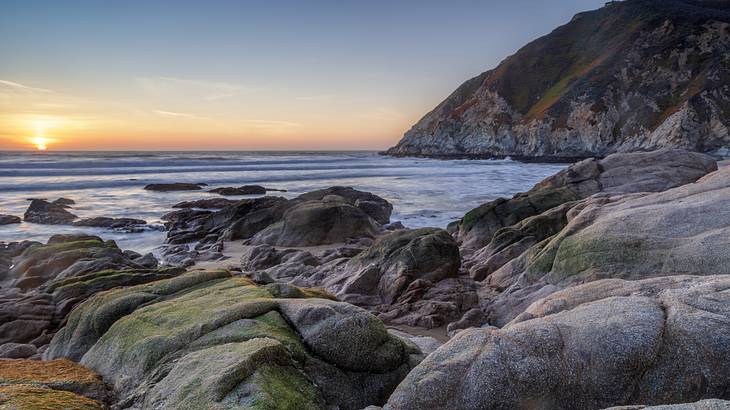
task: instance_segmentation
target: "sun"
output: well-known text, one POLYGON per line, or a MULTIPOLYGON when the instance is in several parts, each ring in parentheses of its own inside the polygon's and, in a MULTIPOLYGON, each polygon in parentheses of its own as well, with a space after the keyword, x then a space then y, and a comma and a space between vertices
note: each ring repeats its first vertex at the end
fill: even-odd
POLYGON ((30 142, 34 145, 35 145, 36 149, 40 151, 44 151, 47 150, 48 144, 50 142, 49 139, 42 137, 33 137, 35 138, 31 138, 30 142))

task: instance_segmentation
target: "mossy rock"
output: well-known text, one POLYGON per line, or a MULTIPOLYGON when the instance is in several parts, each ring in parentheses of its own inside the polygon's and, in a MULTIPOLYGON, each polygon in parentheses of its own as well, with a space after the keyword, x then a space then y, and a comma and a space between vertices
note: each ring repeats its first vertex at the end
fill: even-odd
POLYGON ((261 287, 242 277, 234 277, 228 271, 193 271, 171 279, 99 293, 77 307, 69 317, 68 325, 55 336, 46 354, 46 358, 71 357, 99 373, 113 386, 122 407, 197 408, 321 408, 334 405, 344 409, 359 409, 377 401, 382 402, 412 366, 420 352, 388 334, 381 321, 360 308, 320 297, 330 295, 316 290, 276 286, 261 287), (338 384, 336 391, 323 392, 325 382, 335 379, 338 384))
POLYGON ((0 386, 0 410, 101 410, 107 408, 98 401, 74 393, 29 385, 9 385, 7 386, 0 386))
POLYGON ((267 338, 255 338, 244 342, 223 344, 192 352, 181 358, 163 380, 157 383, 148 396, 144 407, 163 409, 197 408, 216 409, 244 408, 251 409, 322 409, 324 405, 317 389, 296 366, 283 345, 275 340, 267 338))

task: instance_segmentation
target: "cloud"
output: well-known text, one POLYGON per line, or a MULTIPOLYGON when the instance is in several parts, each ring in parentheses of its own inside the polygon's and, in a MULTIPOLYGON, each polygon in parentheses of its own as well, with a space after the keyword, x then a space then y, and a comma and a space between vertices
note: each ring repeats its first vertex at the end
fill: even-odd
POLYGON ((163 117, 170 118, 180 118, 187 119, 204 120, 208 120, 209 118, 186 113, 175 112, 162 110, 154 110, 153 112, 158 115, 163 117))
POLYGON ((251 94, 261 90, 264 88, 253 88, 238 84, 220 82, 196 80, 184 79, 172 77, 160 76, 158 77, 138 77, 136 80, 141 84, 144 91, 149 94, 155 96, 160 96, 172 94, 179 92, 198 94, 204 99, 211 101, 243 95, 251 94))
POLYGON ((42 88, 33 87, 22 84, 16 82, 5 80, 0 80, 0 91, 4 90, 16 93, 29 93, 36 94, 40 93, 45 94, 54 93, 53 91, 48 89, 42 88))

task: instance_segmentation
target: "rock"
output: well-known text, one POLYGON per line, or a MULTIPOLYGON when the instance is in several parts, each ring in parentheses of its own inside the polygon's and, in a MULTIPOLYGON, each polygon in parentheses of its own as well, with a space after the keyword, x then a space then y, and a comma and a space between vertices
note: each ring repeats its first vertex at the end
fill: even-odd
POLYGON ((338 299, 364 307, 375 313, 388 324, 432 328, 444 326, 478 304, 475 282, 459 277, 460 259, 458 245, 446 231, 432 228, 423 228, 415 230, 400 230, 380 237, 368 248, 335 248, 313 253, 298 249, 277 249, 269 245, 252 246, 245 248, 242 259, 242 267, 248 276, 258 282, 284 281, 298 286, 321 287, 336 295, 338 299))
POLYGON ((476 327, 480 327, 485 321, 484 315, 480 309, 475 308, 468 311, 457 321, 450 323, 447 328, 447 335, 452 338, 462 330, 471 328, 476 327))
MULTIPOLYGON (((20 386, 29 387, 74 393, 80 396, 84 396, 102 403, 108 401, 109 393, 100 377, 82 366, 65 359, 48 361, 22 360, 14 360, 0 359, 0 386, 6 387, 11 386, 20 386)), ((29 407, 20 408, 42 408, 29 406, 31 402, 22 401, 18 403, 29 407)), ((0 397, 9 392, 0 390, 0 397)), ((39 391, 40 394, 52 394, 45 391, 39 391)), ((102 408, 99 402, 96 407, 91 407, 97 409, 102 408)), ((22 398, 15 395, 15 401, 22 398)), ((86 400, 79 400, 83 403, 90 403, 86 400)), ((74 397, 69 395, 58 397, 74 397)), ((1 398, 0 404, 4 404, 1 398)), ((78 407, 68 407, 76 409, 78 407)))
POLYGON ((662 148, 678 148, 723 154, 730 148, 730 111, 724 109, 730 100, 725 80, 730 74, 730 66, 704 56, 730 54, 730 36, 726 29, 730 21, 725 2, 678 0, 669 2, 639 1, 607 2, 604 8, 578 14, 569 23, 526 45, 495 68, 467 81, 414 125, 397 145, 385 153, 398 156, 410 155, 440 157, 511 158, 542 161, 603 156, 618 152, 655 150, 662 148))
POLYGON ((0 225, 4 225, 15 224, 21 223, 21 218, 16 216, 0 214, 0 225))
POLYGON ((708 400, 703 400, 693 403, 689 403, 669 405, 650 406, 636 405, 613 407, 604 410, 639 410, 643 409, 652 410, 725 410, 730 409, 730 401, 714 399, 706 399, 708 400))
POLYGON ((198 183, 158 183, 156 184, 149 184, 144 187, 145 190, 161 192, 184 191, 201 190, 203 186, 206 186, 206 184, 198 183))
POLYGON ((567 214, 568 224, 558 234, 539 244, 493 273, 486 282, 488 286, 502 291, 497 298, 482 303, 490 324, 501 325, 510 321, 534 301, 558 290, 577 284, 605 278, 639 279, 657 276, 682 275, 713 275, 730 273, 730 235, 730 215, 725 205, 730 195, 730 169, 722 168, 692 184, 688 184, 659 193, 593 197, 582 202, 567 214))
MULTIPOLYGON (((387 201, 372 194, 342 187, 335 187, 324 190, 311 192, 291 200, 279 197, 265 197, 236 201, 215 212, 192 209, 184 209, 166 214, 162 219, 167 221, 168 243, 173 245, 186 244, 197 242, 196 251, 209 252, 221 252, 225 242, 243 239, 253 244, 264 244, 281 246, 285 243, 303 246, 368 241, 383 228, 372 217, 382 220, 391 213, 392 207, 387 201), (354 204, 360 199, 364 211, 354 204)), ((177 259, 188 259, 184 254, 177 259)), ((193 260, 199 255, 190 255, 193 260)))
POLYGON ((195 271, 173 278, 97 294, 83 303, 72 312, 65 327, 57 334, 44 354, 45 359, 67 357, 80 362, 101 375, 113 386, 121 407, 179 408, 183 402, 201 408, 232 408, 264 402, 277 407, 318 408, 336 406, 345 409, 359 409, 371 404, 382 404, 393 389, 422 355, 415 347, 389 335, 380 321, 362 309, 343 303, 308 296, 321 297, 322 293, 317 291, 259 287, 246 279, 232 277, 228 271, 195 271))
POLYGON ((226 196, 253 195, 265 195, 268 189, 258 185, 244 185, 246 186, 234 187, 223 187, 210 190, 207 192, 215 193, 226 196))
POLYGON ((178 269, 152 269, 158 264, 152 255, 142 257, 135 253, 123 252, 112 241, 104 242, 95 236, 54 235, 46 245, 31 242, 9 244, 4 251, 0 249, 0 254, 6 253, 9 259, 7 266, 13 266, 1 274, 3 289, 0 289, 0 352, 12 352, 7 355, 22 357, 34 357, 35 353, 22 346, 31 345, 40 350, 49 343, 54 333, 65 324, 66 316, 73 307, 93 294, 116 287, 134 285, 176 276, 183 271, 178 269))
POLYGON ((58 225, 70 225, 77 217, 66 210, 66 205, 50 202, 40 199, 33 199, 29 207, 24 215, 24 221, 41 224, 58 225))
POLYGON ((725 342, 730 336, 730 274, 704 277, 664 278, 640 282, 622 281, 622 285, 608 285, 598 282, 568 289, 563 294, 568 303, 562 303, 556 295, 552 310, 533 310, 533 319, 510 324, 501 329, 494 328, 465 330, 429 356, 411 372, 390 397, 385 409, 455 408, 532 408, 536 404, 555 409, 590 409, 638 403, 680 403, 711 397, 726 397, 730 387, 730 363, 726 359, 730 353, 730 346, 725 342), (613 289, 605 293, 600 289, 613 289))
POLYGON ((304 201, 311 201, 316 200, 321 201, 328 196, 337 200, 336 196, 342 201, 354 206, 360 209, 381 224, 388 224, 392 211, 392 205, 386 200, 376 195, 366 192, 356 190, 350 187, 335 186, 325 189, 306 193, 297 197, 297 200, 304 201))
POLYGON ((90 218, 82 219, 73 223, 74 226, 98 227, 122 230, 133 232, 139 229, 143 226, 147 225, 147 222, 143 220, 130 218, 93 217, 95 218, 90 218))
POLYGON ((206 198, 202 199, 193 201, 186 201, 175 204, 172 208, 187 208, 210 209, 220 209, 224 208, 228 206, 235 205, 238 201, 221 198, 206 198))
POLYGON ((280 221, 270 225, 255 235, 251 240, 251 244, 266 244, 276 246, 313 246, 340 243, 344 243, 353 238, 372 238, 382 230, 377 222, 357 207, 344 203, 339 202, 305 201, 297 204, 285 211, 280 221))
POLYGON ((62 197, 53 201, 52 203, 63 207, 69 207, 77 203, 72 199, 62 197))
POLYGON ((19 359, 28 358, 34 356, 38 353, 38 349, 34 345, 30 344, 12 343, 7 343, 0 345, 0 358, 5 359, 19 359))
POLYGON ((181 244, 199 241, 208 244, 216 243, 225 240, 233 240, 249 238, 279 219, 289 204, 286 199, 274 197, 264 197, 239 201, 216 212, 185 209, 169 213, 162 218, 167 220, 168 242, 172 244, 181 244))
POLYGON ((345 270, 349 274, 339 277, 328 277, 324 285, 329 289, 335 290, 335 294, 343 300, 369 305, 382 304, 393 304, 414 280, 421 280, 435 282, 458 275, 460 260, 458 245, 446 231, 430 228, 421 229, 397 231, 377 239, 373 245, 349 261, 345 270))
POLYGON ((482 205, 468 212, 459 222, 456 235, 463 248, 478 249, 488 245, 497 231, 508 226, 514 225, 527 218, 538 215, 557 206, 586 198, 596 193, 603 192, 611 194, 645 192, 658 192, 693 182, 710 172, 717 169, 716 163, 710 156, 678 150, 661 150, 647 153, 615 154, 601 160, 588 159, 572 165, 565 170, 540 182, 527 192, 515 195, 512 199, 499 199, 482 205))
POLYGON ((395 329, 388 329, 389 333, 395 336, 409 341, 415 344, 420 349, 422 353, 427 355, 433 352, 443 345, 443 343, 433 337, 427 336, 416 336, 401 330, 395 329))

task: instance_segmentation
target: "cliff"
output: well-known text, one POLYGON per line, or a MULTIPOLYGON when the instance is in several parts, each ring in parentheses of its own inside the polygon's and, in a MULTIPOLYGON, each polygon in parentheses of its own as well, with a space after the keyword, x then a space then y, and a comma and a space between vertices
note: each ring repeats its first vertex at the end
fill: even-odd
POLYGON ((730 149, 730 1, 654 0, 629 0, 622 2, 611 2, 601 9, 578 14, 569 23, 530 43, 493 69, 467 81, 410 129, 398 144, 385 153, 393 156, 488 157, 510 156, 527 159, 557 159, 607 155, 614 152, 645 151, 668 147, 723 154, 730 149))

